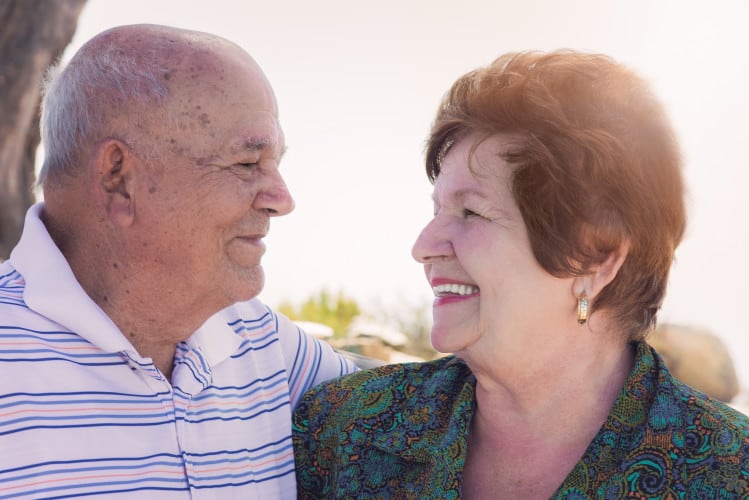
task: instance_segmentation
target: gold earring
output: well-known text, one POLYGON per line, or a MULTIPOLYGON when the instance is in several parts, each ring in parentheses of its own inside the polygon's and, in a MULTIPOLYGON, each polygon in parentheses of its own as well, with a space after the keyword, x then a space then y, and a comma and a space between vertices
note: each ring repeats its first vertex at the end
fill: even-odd
POLYGON ((578 323, 582 325, 586 323, 588 316, 588 299, 584 291, 578 298, 577 307, 577 315, 578 323))

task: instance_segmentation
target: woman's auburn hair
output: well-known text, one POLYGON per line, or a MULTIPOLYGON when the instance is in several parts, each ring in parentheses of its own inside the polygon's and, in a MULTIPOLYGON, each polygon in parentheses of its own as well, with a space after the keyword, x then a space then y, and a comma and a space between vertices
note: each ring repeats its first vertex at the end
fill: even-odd
POLYGON ((641 339, 653 327, 667 287, 668 277, 676 248, 684 234, 686 222, 681 161, 678 145, 665 111, 645 80, 607 56, 565 50, 548 53, 524 52, 504 54, 488 66, 471 71, 456 81, 443 99, 432 128, 426 151, 426 173, 433 183, 439 174, 441 158, 452 141, 473 133, 487 138, 499 134, 512 134, 513 142, 501 155, 513 168, 510 188, 524 220, 534 256, 544 270, 557 277, 581 276, 590 268, 605 261, 611 252, 628 245, 627 257, 615 278, 592 300, 589 310, 608 309, 631 341, 641 339))

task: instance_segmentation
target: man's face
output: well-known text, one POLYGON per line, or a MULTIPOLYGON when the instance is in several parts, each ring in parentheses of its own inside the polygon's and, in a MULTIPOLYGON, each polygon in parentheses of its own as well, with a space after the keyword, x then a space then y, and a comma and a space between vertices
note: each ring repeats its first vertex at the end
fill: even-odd
POLYGON ((141 229, 139 241, 141 256, 154 262, 144 262, 144 269, 159 273, 153 277, 164 290, 166 300, 177 295, 213 312, 239 300, 246 300, 260 293, 265 281, 260 259, 266 250, 262 238, 268 233, 270 217, 289 213, 293 208, 293 201, 278 170, 285 145, 273 92, 257 65, 241 51, 229 47, 224 61, 197 60, 173 77, 184 79, 177 85, 185 85, 170 98, 177 111, 173 116, 177 124, 155 140, 167 144, 162 159, 148 166, 150 174, 140 193, 146 199, 136 206, 136 221, 141 229))

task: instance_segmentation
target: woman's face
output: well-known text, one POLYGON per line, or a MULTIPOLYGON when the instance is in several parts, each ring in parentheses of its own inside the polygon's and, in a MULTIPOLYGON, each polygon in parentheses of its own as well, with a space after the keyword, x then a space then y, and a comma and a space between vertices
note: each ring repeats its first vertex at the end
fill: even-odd
POLYGON ((499 155, 508 144, 512 137, 496 136, 482 141, 469 157, 478 137, 468 136, 454 144, 445 157, 434 186, 434 217, 421 232, 412 250, 415 259, 424 264, 426 276, 434 291, 432 343, 437 351, 457 353, 464 357, 486 356, 498 362, 500 357, 510 359, 526 359, 537 349, 547 348, 561 340, 553 337, 561 322, 574 321, 575 300, 571 279, 555 278, 542 269, 533 256, 524 222, 510 190, 511 168, 499 155))

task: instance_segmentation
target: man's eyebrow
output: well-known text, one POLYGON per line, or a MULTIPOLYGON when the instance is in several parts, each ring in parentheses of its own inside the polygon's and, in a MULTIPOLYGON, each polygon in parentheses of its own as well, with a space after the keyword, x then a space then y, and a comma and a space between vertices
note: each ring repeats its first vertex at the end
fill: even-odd
POLYGON ((266 149, 272 145, 272 141, 265 137, 253 137, 244 139, 240 148, 254 151, 266 149))
MULTIPOLYGON (((235 155, 245 151, 254 152, 272 148, 274 144, 271 140, 261 137, 245 139, 235 147, 230 150, 230 155, 235 155)), ((209 156, 196 158, 196 162, 200 165, 210 165, 220 161, 222 157, 219 155, 213 155, 209 156)), ((285 144, 279 154, 279 160, 285 155, 287 148, 285 144)))
MULTIPOLYGON (((241 149, 252 151, 257 151, 272 148, 275 146, 275 142, 265 137, 253 137, 245 140, 242 145, 241 149)), ((279 155, 279 159, 283 157, 287 149, 285 144, 280 151, 279 155)))

